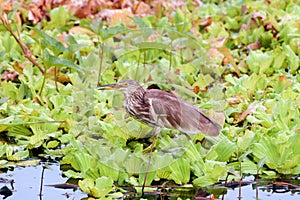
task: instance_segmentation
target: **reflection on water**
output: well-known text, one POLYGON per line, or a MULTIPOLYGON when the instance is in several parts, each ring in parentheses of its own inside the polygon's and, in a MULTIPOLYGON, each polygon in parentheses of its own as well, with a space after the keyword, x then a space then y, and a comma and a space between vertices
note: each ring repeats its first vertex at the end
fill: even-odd
POLYGON ((67 178, 63 178, 58 164, 53 164, 49 166, 52 169, 46 169, 44 171, 42 196, 39 196, 41 179, 43 167, 44 166, 40 165, 34 167, 16 168, 12 171, 8 171, 4 174, 0 174, 0 194, 1 194, 0 198, 5 198, 5 196, 9 196, 5 199, 22 200, 26 199, 35 200, 63 200, 67 199, 78 200, 88 196, 79 190, 74 191, 71 189, 59 189, 51 187, 45 185, 50 185, 64 183, 67 181, 67 178), (8 195, 10 190, 12 193, 8 195), (2 190, 5 193, 1 193, 2 190))
MULTIPOLYGON (((154 192, 149 192, 143 197, 146 199, 178 199, 176 198, 185 199, 190 199, 209 200, 213 199, 224 200, 236 200, 240 199, 245 200, 253 200, 257 199, 262 200, 300 200, 300 188, 295 184, 299 184, 297 181, 289 180, 285 180, 285 182, 276 182, 273 180, 259 180, 258 185, 256 183, 253 176, 247 176, 240 185, 237 181, 227 183, 227 187, 225 184, 220 184, 210 187, 203 189, 181 187, 175 186, 171 187, 166 185, 165 188, 160 187, 159 189, 154 192), (296 182, 294 183, 288 183, 286 182, 296 182)), ((127 199, 139 199, 134 192, 128 194, 127 199)))
MULTIPOLYGON (((41 179, 43 167, 41 164, 35 167, 16 168, 12 171, 7 171, 6 173, 0 174, 0 196, 4 199, 22 200, 26 199, 35 200, 33 199, 42 200, 66 200, 64 199, 80 200, 88 197, 79 190, 69 189, 58 189, 61 187, 49 187, 49 185, 62 186, 62 188, 66 188, 64 184, 67 180, 67 178, 63 178, 58 164, 50 164, 51 169, 45 169, 44 174, 42 196, 39 196, 41 179)), ((173 188, 161 188, 155 192, 146 193, 144 197, 146 199, 175 199, 179 198, 184 199, 211 199, 213 196, 215 199, 226 200, 236 200, 240 197, 244 200, 251 200, 256 199, 256 195, 258 195, 258 199, 267 200, 284 200, 282 199, 296 200, 300 199, 300 190, 297 181, 276 182, 276 184, 272 184, 272 181, 259 180, 257 194, 256 193, 256 184, 252 175, 244 179, 250 183, 248 184, 244 184, 240 189, 237 184, 235 189, 231 183, 229 188, 222 185, 205 189, 189 188, 184 188, 176 186, 173 188)), ((130 192, 124 196, 124 199, 140 199, 133 188, 127 187, 129 188, 123 188, 130 192)))

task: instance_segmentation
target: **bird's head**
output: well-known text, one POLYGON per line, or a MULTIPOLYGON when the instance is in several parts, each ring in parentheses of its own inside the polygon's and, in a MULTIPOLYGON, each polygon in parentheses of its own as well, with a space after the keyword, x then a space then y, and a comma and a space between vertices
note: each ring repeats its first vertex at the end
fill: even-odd
POLYGON ((138 90, 143 90, 141 86, 134 80, 124 80, 114 84, 111 84, 103 85, 97 88, 100 90, 118 90, 122 91, 125 95, 130 95, 138 90))

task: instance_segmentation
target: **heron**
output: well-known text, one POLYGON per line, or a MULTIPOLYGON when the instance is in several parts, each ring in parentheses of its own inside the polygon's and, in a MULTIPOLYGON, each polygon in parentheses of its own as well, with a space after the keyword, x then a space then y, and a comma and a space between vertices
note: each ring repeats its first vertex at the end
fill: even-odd
POLYGON ((134 80, 124 80, 117 83, 104 85, 97 88, 100 90, 119 90, 123 92, 125 96, 124 102, 124 106, 129 115, 138 120, 153 127, 154 127, 154 140, 156 140, 161 129, 166 128, 175 129, 187 134, 201 132, 210 136, 216 136, 220 133, 221 127, 219 124, 197 107, 185 101, 176 95, 157 89, 143 89, 139 83, 134 80))
MULTIPOLYGON (((143 89, 139 83, 134 80, 124 80, 117 83, 104 85, 97 88, 100 90, 119 90, 125 94, 124 102, 124 106, 129 115, 138 120, 153 127, 154 127, 154 138, 152 144, 143 151, 150 150, 147 172, 150 166, 150 161, 152 157, 152 150, 156 143, 159 133, 162 128, 166 128, 175 129, 186 134, 203 132, 201 133, 211 136, 215 136, 219 135, 221 128, 219 124, 197 107, 185 101, 176 95, 157 89, 143 89)), ((144 188, 148 173, 146 173, 142 189, 142 195, 144 188)))

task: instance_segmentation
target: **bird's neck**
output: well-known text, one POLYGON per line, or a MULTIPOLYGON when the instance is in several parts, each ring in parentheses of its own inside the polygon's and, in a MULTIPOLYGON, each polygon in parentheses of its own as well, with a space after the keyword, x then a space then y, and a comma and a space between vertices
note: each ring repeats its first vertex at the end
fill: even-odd
POLYGON ((144 98, 145 90, 142 88, 139 89, 129 94, 125 94, 125 105, 127 105, 131 103, 134 103, 136 105, 144 102, 144 98))

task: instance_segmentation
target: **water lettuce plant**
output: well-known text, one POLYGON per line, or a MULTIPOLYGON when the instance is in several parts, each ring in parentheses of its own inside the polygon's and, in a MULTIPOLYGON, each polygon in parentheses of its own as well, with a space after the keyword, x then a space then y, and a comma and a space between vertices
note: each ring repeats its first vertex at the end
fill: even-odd
POLYGON ((112 26, 106 21, 98 19, 82 19, 75 17, 63 6, 49 11, 50 19, 41 21, 34 25, 27 22, 19 23, 17 10, 7 13, 1 10, 0 41, 0 70, 1 74, 0 91, 0 167, 5 168, 22 164, 33 165, 45 157, 50 157, 59 161, 67 177, 77 179, 81 190, 97 198, 118 198, 125 192, 122 186, 135 186, 139 192, 147 173, 146 185, 159 185, 167 181, 171 184, 183 185, 188 184, 205 187, 226 179, 227 175, 231 173, 232 178, 241 179, 244 174, 258 174, 262 177, 276 177, 282 175, 296 175, 300 173, 299 127, 300 121, 299 31, 298 25, 300 6, 292 1, 283 1, 262 2, 238 1, 205 3, 199 7, 190 2, 172 11, 166 9, 165 15, 157 16, 132 17, 129 24, 119 24, 112 26), (221 136, 214 138, 205 137, 201 133, 187 137, 177 131, 163 130, 159 137, 149 169, 147 169, 149 155, 142 150, 152 142, 152 129, 136 121, 128 116, 122 107, 122 95, 117 92, 96 91, 97 84, 112 83, 117 80, 134 79, 142 83, 144 87, 157 87, 174 93, 202 108, 206 109, 223 127, 221 136), (30 49, 29 56, 24 54, 24 48, 30 49), (37 161, 31 162, 34 157, 37 161))

